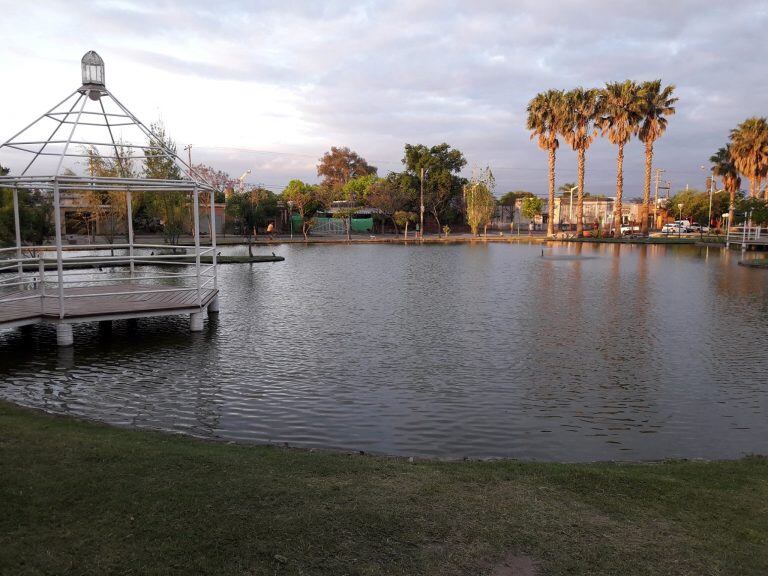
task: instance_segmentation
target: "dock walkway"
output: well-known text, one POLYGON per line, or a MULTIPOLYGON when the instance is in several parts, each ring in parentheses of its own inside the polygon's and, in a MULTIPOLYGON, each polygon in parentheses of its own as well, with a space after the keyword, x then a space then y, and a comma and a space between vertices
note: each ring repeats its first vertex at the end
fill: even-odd
POLYGON ((171 288, 158 290, 157 286, 128 285, 103 285, 96 287, 69 287, 64 289, 64 313, 62 314, 58 294, 48 292, 44 297, 39 289, 21 291, 4 295, 7 300, 0 308, 0 327, 11 325, 15 326, 43 321, 56 322, 126 319, 150 315, 172 315, 196 312, 209 305, 219 291, 211 289, 201 290, 201 306, 198 305, 197 290, 171 288), (11 300, 15 297, 31 297, 21 300, 11 300))

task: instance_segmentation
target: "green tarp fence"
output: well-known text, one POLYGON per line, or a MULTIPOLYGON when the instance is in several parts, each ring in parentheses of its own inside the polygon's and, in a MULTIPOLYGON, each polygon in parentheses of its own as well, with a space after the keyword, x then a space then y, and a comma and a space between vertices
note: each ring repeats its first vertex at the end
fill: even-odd
MULTIPOLYGON (((351 221, 351 231, 359 233, 372 233, 374 224, 372 217, 364 218, 355 218, 353 217, 351 221)), ((343 220, 338 218, 316 217, 315 220, 315 224, 316 228, 321 228, 330 223, 338 223, 342 234, 343 234, 345 230, 343 220)), ((292 218, 294 232, 301 231, 303 219, 297 215, 293 215, 292 218)))

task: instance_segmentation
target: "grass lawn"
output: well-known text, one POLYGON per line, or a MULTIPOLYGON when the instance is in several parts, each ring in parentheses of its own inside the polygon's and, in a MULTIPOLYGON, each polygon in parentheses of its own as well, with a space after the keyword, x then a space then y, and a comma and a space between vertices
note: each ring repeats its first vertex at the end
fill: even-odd
POLYGON ((724 462, 674 462, 639 464, 543 464, 511 462, 429 462, 208 442, 173 435, 124 429, 38 413, 0 402, 0 574, 127 574, 326 575, 361 574, 493 574, 500 576, 539 574, 701 574, 768 575, 768 459, 756 457, 724 462))

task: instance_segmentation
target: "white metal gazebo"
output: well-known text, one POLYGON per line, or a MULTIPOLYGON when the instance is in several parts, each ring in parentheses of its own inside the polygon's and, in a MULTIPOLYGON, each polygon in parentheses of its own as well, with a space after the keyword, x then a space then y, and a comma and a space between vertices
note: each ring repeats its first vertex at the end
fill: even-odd
POLYGON ((202 331, 204 312, 218 312, 217 262, 214 189, 174 152, 163 137, 150 130, 105 87, 104 62, 93 50, 82 58, 82 86, 0 146, 0 163, 24 167, 16 173, 0 177, 0 188, 12 191, 15 245, 0 249, 0 328, 45 322, 56 324, 59 345, 73 344, 72 325, 81 322, 182 314, 190 314, 190 330, 202 331), (63 235, 62 196, 89 193, 124 195, 125 243, 71 244, 63 235), (186 254, 187 246, 152 243, 136 244, 133 227, 133 201, 137 194, 174 194, 191 199, 184 209, 189 216, 195 254, 186 254), (32 191, 51 200, 55 232, 53 244, 34 245, 23 237, 23 216, 19 201, 32 191), (133 163, 149 156, 176 168, 182 178, 168 179, 133 176, 133 163), (95 155, 120 167, 116 176, 79 175, 71 169, 95 155), (200 198, 209 199, 210 244, 200 247, 200 198), (45 257, 55 252, 55 260, 45 257))

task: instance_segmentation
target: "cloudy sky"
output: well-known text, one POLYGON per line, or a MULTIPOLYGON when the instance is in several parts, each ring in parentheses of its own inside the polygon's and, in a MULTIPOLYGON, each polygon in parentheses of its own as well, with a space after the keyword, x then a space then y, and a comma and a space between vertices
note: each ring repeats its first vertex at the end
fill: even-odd
MULTIPOLYGON (((404 142, 433 145, 445 141, 464 152, 471 166, 490 165, 497 177, 497 193, 524 188, 543 195, 546 190, 546 154, 536 148, 525 129, 525 107, 530 98, 544 89, 600 86, 611 80, 660 78, 677 86, 678 110, 665 137, 657 144, 656 167, 664 168, 674 190, 689 185, 702 187, 705 176, 699 167, 727 138, 729 129, 748 116, 768 114, 768 80, 765 51, 768 23, 767 1, 711 0, 462 1, 432 0, 333 2, 170 0, 34 1, 0 0, 3 35, 0 62, 6 84, 0 92, 0 139, 4 140, 79 85, 79 60, 85 51, 94 49, 105 59, 107 86, 145 123, 161 118, 180 147, 193 143, 194 161, 210 163, 237 176, 250 168, 249 180, 279 191, 293 177, 316 182, 316 161, 331 145, 350 146, 379 168, 380 175, 400 168, 404 142)), ((611 195, 615 181, 614 148, 599 140, 587 154, 587 190, 611 195)), ((642 194, 642 147, 634 142, 626 152, 626 195, 631 198, 642 194)), ((563 147, 559 153, 558 184, 575 180, 575 153, 563 147)))

